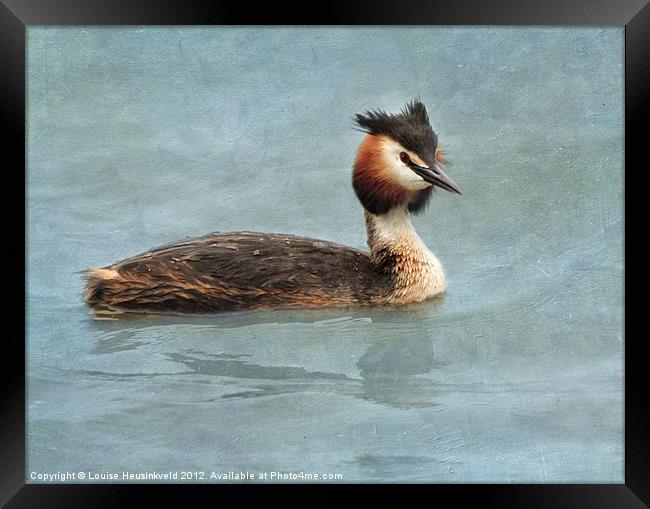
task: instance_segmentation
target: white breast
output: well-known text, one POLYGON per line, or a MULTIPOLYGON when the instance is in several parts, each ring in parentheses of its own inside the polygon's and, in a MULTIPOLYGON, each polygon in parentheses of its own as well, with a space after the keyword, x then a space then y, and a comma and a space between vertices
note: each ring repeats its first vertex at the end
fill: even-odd
POLYGON ((409 215, 405 206, 394 209, 385 214, 371 216, 373 234, 370 240, 372 250, 388 248, 398 261, 396 288, 391 300, 403 303, 410 302, 417 302, 444 292, 446 288, 446 282, 442 266, 439 260, 426 246, 412 226, 409 215))

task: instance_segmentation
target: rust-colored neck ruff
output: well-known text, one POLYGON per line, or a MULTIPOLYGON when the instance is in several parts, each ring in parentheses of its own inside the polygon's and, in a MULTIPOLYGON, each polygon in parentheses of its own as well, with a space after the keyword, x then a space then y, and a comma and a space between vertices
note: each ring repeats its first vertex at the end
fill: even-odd
POLYGON ((446 288, 446 283, 442 267, 439 261, 422 241, 412 226, 409 213, 404 205, 392 209, 385 214, 375 215, 365 210, 365 216, 372 261, 377 270, 389 273, 394 277, 394 289, 387 297, 386 301, 392 303, 401 303, 418 302, 443 292, 446 288))

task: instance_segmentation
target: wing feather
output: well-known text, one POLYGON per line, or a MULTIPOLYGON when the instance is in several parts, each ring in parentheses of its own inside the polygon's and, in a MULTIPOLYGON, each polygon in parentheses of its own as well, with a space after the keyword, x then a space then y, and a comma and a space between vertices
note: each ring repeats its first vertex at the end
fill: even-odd
POLYGON ((369 304, 389 292, 391 281, 386 274, 375 271, 368 255, 361 251, 331 242, 292 235, 249 232, 222 233, 215 233, 162 246, 116 263, 106 268, 119 276, 104 280, 103 287, 87 291, 94 296, 94 302, 119 308, 161 311, 210 311, 251 307, 283 306, 288 307, 313 307, 369 304))

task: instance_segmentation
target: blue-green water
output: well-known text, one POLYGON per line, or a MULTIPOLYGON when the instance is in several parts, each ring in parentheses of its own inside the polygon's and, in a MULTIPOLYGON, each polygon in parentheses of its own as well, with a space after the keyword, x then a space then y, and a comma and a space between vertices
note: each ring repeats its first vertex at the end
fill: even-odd
POLYGON ((623 482, 623 31, 619 28, 138 28, 75 28, 33 27, 28 30, 28 203, 27 480, 44 473, 239 472, 340 473, 344 482, 623 482), (450 161, 447 170, 465 195, 437 192, 427 213, 413 220, 420 235, 444 264, 449 290, 441 300, 399 309, 375 309, 243 312, 201 317, 133 317, 112 321, 94 321, 81 302, 83 268, 103 265, 177 239, 215 231, 250 230, 301 234, 365 248, 364 218, 350 186, 351 163, 362 135, 352 129, 351 114, 368 108, 395 111, 419 93, 450 161))

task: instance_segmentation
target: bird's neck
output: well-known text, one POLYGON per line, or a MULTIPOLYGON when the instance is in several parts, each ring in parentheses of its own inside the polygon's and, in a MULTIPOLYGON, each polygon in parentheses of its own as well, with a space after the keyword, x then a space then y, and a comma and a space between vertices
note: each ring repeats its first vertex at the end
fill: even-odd
POLYGON ((365 215, 371 259, 377 270, 387 273, 394 277, 395 283, 394 300, 400 302, 408 302, 419 301, 444 291, 446 287, 445 277, 440 263, 433 253, 428 249, 411 224, 410 215, 405 206, 400 206, 392 209, 385 214, 377 215, 365 211, 365 215))
POLYGON ((419 258, 427 258, 431 253, 422 241, 411 224, 410 215, 405 206, 398 206, 385 213, 377 216, 365 210, 365 217, 368 236, 368 242, 373 258, 379 257, 387 252, 396 255, 407 255, 419 258))

